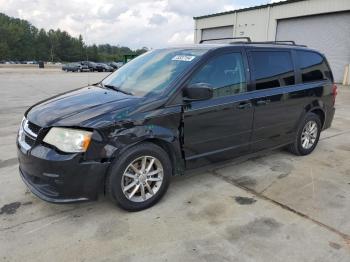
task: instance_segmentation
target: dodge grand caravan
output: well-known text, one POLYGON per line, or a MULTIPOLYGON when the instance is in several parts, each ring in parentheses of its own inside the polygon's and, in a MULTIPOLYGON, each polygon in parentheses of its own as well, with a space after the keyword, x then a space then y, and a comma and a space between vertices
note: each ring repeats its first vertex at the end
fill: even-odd
POLYGON ((98 83, 55 96, 34 105, 27 110, 20 125, 17 141, 20 174, 24 182, 35 195, 44 200, 56 203, 64 203, 96 199, 101 191, 107 194, 113 201, 126 210, 134 211, 144 209, 156 203, 166 192, 171 176, 183 174, 186 169, 270 149, 287 146, 295 155, 306 155, 311 153, 317 145, 321 131, 331 126, 335 110, 334 106, 337 89, 333 82, 332 73, 325 57, 317 51, 293 44, 271 43, 237 42, 229 44, 202 44, 184 47, 167 48, 150 51, 133 60, 98 83))

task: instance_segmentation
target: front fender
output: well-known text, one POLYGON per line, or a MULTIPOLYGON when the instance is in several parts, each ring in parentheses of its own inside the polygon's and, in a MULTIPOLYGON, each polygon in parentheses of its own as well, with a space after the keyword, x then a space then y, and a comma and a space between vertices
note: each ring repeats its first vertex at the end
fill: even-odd
MULTIPOLYGON (((136 144, 144 142, 152 142, 162 147, 169 155, 175 167, 180 170, 184 167, 180 138, 181 111, 181 107, 166 108, 138 115, 138 118, 127 122, 117 124, 104 130, 104 138, 107 142, 104 148, 105 153, 110 162, 118 158, 118 156, 136 144)), ((182 171, 176 171, 177 174, 182 171)))

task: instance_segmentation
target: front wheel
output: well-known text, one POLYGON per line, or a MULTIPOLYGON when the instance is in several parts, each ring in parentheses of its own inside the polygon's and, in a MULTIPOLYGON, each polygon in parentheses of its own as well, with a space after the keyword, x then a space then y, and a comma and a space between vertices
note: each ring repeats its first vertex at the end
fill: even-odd
POLYGON ((109 172, 106 182, 107 191, 110 198, 122 208, 129 211, 139 211, 151 207, 160 200, 167 190, 172 172, 171 162, 167 154, 163 149, 152 143, 144 143, 135 146, 123 153, 112 166, 109 172))
POLYGON ((319 140, 320 135, 322 126, 319 116, 313 113, 308 113, 299 127, 297 133, 294 143, 289 146, 289 150, 296 155, 307 155, 311 153, 316 147, 319 140))

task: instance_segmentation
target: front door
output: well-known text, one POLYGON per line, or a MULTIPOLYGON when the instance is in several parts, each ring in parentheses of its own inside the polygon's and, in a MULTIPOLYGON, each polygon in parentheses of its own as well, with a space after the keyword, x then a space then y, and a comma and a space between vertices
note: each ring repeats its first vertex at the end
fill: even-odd
POLYGON ((199 83, 205 83, 210 85, 213 89, 213 98, 203 101, 193 101, 184 104, 184 149, 185 157, 189 167, 196 166, 232 157, 250 150, 249 144, 252 132, 253 110, 252 101, 248 98, 247 89, 247 73, 243 57, 240 52, 233 52, 217 55, 212 58, 197 71, 191 79, 188 85, 199 83))

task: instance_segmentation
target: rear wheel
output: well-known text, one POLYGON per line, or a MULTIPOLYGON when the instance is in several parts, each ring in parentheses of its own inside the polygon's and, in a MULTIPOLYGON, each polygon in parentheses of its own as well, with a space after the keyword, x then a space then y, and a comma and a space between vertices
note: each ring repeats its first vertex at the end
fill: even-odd
POLYGON ((308 155, 314 150, 317 145, 319 139, 322 126, 319 116, 313 113, 308 113, 299 127, 297 133, 294 143, 289 146, 289 151, 297 155, 308 155))
POLYGON ((166 152, 161 148, 151 143, 143 143, 132 148, 123 153, 119 159, 113 164, 109 172, 106 183, 107 191, 111 199, 121 207, 130 211, 139 211, 150 207, 159 201, 166 191, 168 187, 172 170, 171 162, 166 152))

